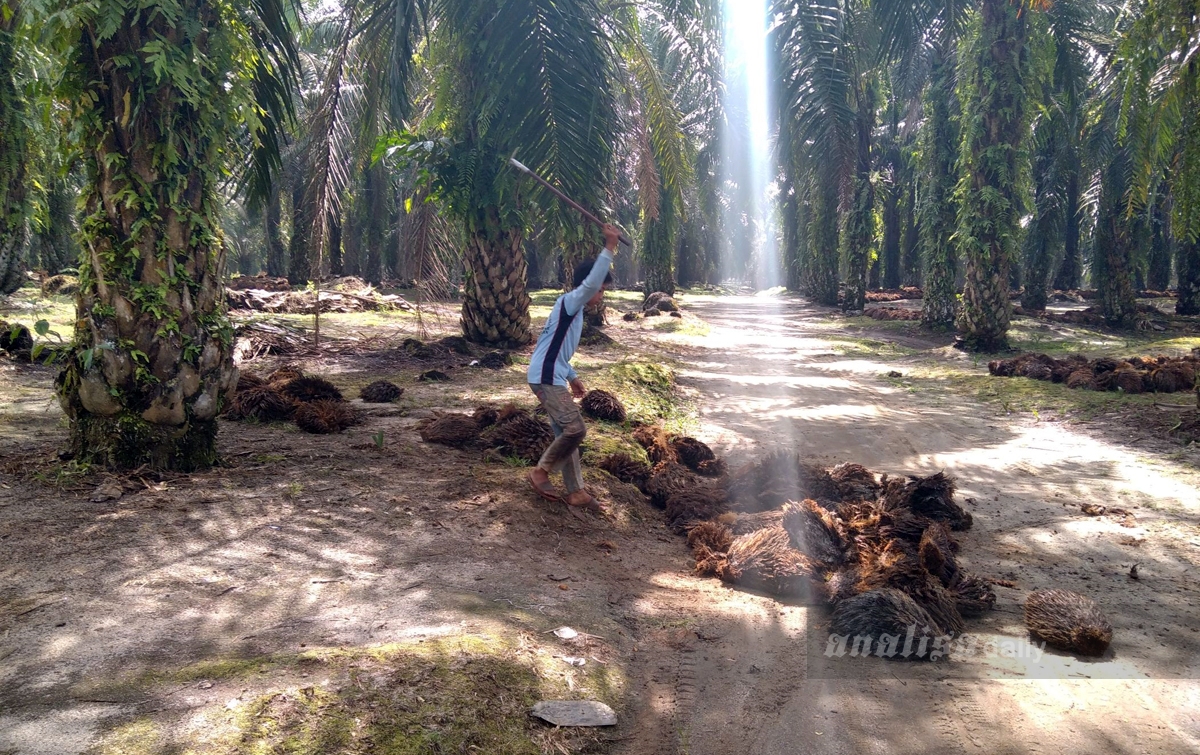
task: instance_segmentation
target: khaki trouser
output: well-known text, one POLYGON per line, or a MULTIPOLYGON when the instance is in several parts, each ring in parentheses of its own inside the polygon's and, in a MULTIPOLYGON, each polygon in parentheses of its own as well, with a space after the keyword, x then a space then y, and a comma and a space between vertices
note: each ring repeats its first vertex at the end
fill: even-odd
POLYGON ((579 409, 566 386, 530 384, 532 390, 547 413, 556 438, 546 450, 536 466, 551 474, 561 469, 565 488, 569 495, 584 488, 582 476, 579 448, 586 434, 586 427, 579 409))

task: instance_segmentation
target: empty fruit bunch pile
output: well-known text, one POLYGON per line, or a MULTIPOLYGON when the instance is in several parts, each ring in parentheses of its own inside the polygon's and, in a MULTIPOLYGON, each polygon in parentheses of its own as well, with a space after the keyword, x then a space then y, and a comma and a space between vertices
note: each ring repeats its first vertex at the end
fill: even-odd
POLYGON ((959 545, 953 533, 971 528, 973 518, 955 500, 955 481, 941 473, 925 477, 889 478, 852 463, 828 468, 805 462, 793 454, 777 453, 729 473, 723 460, 698 439, 666 433, 660 426, 640 425, 632 433, 653 466, 624 454, 613 454, 598 464, 618 479, 640 487, 653 506, 664 510, 669 527, 688 538, 698 573, 782 597, 811 599, 832 606, 834 631, 859 635, 885 630, 902 635, 911 624, 934 635, 964 631, 964 619, 992 609, 996 596, 988 579, 968 573, 958 562, 959 545))
POLYGON ((525 464, 534 464, 553 440, 554 435, 550 425, 527 410, 510 403, 500 408, 484 405, 477 408, 473 414, 435 412, 433 417, 421 421, 416 427, 425 442, 460 448, 486 448, 486 458, 498 461, 511 458, 519 459, 525 464))
POLYGON ((1193 390, 1200 370, 1200 358, 1194 357, 1137 356, 1126 359, 1107 357, 1091 360, 1079 355, 1058 360, 1045 354, 1026 354, 1013 359, 995 360, 988 364, 990 374, 1000 377, 1024 377, 1064 384, 1073 389, 1104 391, 1120 391, 1133 394, 1153 392, 1170 393, 1193 390))
POLYGON ((305 375, 297 368, 284 366, 264 377, 248 371, 240 375, 236 392, 223 414, 227 419, 258 421, 294 421, 300 429, 310 433, 329 434, 341 432, 359 422, 359 416, 334 385, 319 377, 305 375))
MULTIPOLYGON (((901 636, 910 630, 931 636, 961 634, 968 620, 990 611, 996 603, 993 580, 968 572, 959 561, 960 545, 955 534, 972 528, 974 518, 955 501, 955 481, 943 473, 922 477, 890 477, 851 463, 826 468, 780 452, 715 479, 691 475, 667 454, 644 485, 654 504, 661 501, 672 527, 687 534, 699 574, 780 596, 831 606, 830 631, 847 636, 901 636)), ((1093 601, 1075 593, 1061 591, 1054 600, 1038 602, 1038 592, 1031 596, 1026 625, 1032 635, 1053 646, 1084 655, 1102 655, 1112 637, 1111 626, 1093 601)), ((662 443, 643 429, 639 440, 662 443)))
POLYGON ((729 477, 729 510, 707 521, 690 523, 688 536, 699 573, 785 597, 805 598, 831 606, 833 631, 855 635, 918 626, 938 635, 964 631, 964 617, 976 616, 992 608, 996 597, 988 580, 965 571, 958 562, 959 545, 953 533, 970 528, 973 517, 956 503, 954 481, 941 473, 926 477, 890 478, 855 464, 842 464, 828 469, 806 463, 793 455, 779 453, 737 470, 729 477), (801 501, 785 500, 791 490, 808 496, 801 501))

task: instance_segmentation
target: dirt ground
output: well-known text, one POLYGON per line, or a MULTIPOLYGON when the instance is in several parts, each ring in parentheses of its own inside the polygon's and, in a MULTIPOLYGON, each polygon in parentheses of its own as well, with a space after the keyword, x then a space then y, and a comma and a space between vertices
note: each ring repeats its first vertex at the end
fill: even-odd
MULTIPOLYGON (((696 578, 686 546, 631 489, 589 472, 611 513, 581 520, 528 494, 520 468, 422 442, 413 426, 433 410, 510 399, 531 404, 520 363, 496 373, 460 366, 447 384, 418 383, 419 364, 384 353, 328 355, 303 362, 348 391, 383 375, 407 388, 398 404, 369 409, 365 423, 338 436, 308 436, 287 425, 224 423, 220 440, 227 466, 208 473, 165 477, 80 475, 56 459, 66 427, 51 397, 52 370, 4 363, 0 371, 0 754, 330 752, 317 725, 357 700, 347 737, 379 720, 378 707, 420 715, 420 704, 396 702, 405 689, 438 694, 428 679, 448 669, 474 675, 486 656, 529 684, 524 694, 598 698, 618 709, 618 727, 578 734, 522 723, 539 752, 684 753, 1200 753, 1200 603, 1193 569, 1200 558, 1200 477, 1194 448, 1138 442, 1129 425, 1070 423, 997 407, 927 376, 931 362, 974 373, 987 370, 939 340, 882 328, 852 340, 834 314, 786 297, 685 296, 682 321, 613 323, 613 347, 585 350, 580 371, 586 381, 603 382, 606 363, 639 358, 673 364, 688 411, 671 418, 737 464, 781 448, 829 462, 853 461, 890 474, 952 473, 976 526, 962 537, 962 559, 972 572, 1006 580, 993 613, 969 623, 971 632, 997 643, 1023 638, 1021 604, 1031 589, 1062 586, 1097 598, 1112 619, 1115 640, 1108 656, 1090 663, 1050 651, 1040 659, 986 655, 940 664, 883 664, 830 674, 809 649, 828 613, 696 578), (1085 502, 1127 509, 1131 516, 1086 516, 1085 502), (583 634, 565 641, 550 632, 564 624, 583 634), (386 687, 390 708, 371 693, 386 687)), ((361 752, 526 752, 499 739, 406 749, 359 737, 361 752)), ((505 707, 502 670, 475 675, 477 693, 505 707)), ((450 709, 419 726, 454 728, 450 709)))

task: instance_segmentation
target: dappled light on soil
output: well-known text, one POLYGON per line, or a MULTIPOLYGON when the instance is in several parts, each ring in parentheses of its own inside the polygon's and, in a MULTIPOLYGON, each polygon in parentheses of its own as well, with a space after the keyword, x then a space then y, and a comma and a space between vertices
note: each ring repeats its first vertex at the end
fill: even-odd
MULTIPOLYGON (((461 381, 431 386, 414 380, 416 367, 393 368, 367 354, 361 364, 340 357, 323 370, 347 393, 382 376, 406 387, 398 403, 364 408, 368 422, 339 436, 315 438, 276 423, 230 423, 220 435, 229 467, 209 473, 129 481, 119 500, 88 501, 97 482, 53 465, 44 409, 12 408, 18 434, 4 441, 45 478, 12 478, 28 502, 0 506, 7 570, 28 587, 0 594, 0 624, 5 634, 0 748, 45 737, 46 753, 84 752, 90 742, 161 742, 165 732, 186 732, 192 744, 248 733, 254 741, 273 742, 264 722, 315 732, 339 710, 394 693, 371 660, 302 678, 285 658, 320 649, 358 659, 397 644, 490 636, 485 655, 505 647, 538 673, 539 688, 565 698, 592 696, 613 702, 622 723, 600 749, 626 755, 822 752, 860 752, 872 747, 914 755, 966 746, 1022 753, 1047 740, 1064 753, 1136 751, 1130 742, 1160 734, 1164 754, 1195 750, 1196 695, 1188 687, 1197 670, 1200 597, 1194 585, 1198 498, 1194 471, 1067 424, 974 402, 946 385, 883 377, 892 369, 908 375, 942 346, 909 337, 894 345, 882 335, 829 338, 827 314, 791 297, 681 297, 688 317, 706 319, 708 335, 670 341, 641 321, 609 327, 618 345, 582 355, 580 370, 590 386, 613 390, 636 416, 660 418, 709 444, 734 467, 775 450, 793 450, 826 465, 852 460, 889 474, 952 473, 976 526, 962 538, 964 567, 1015 585, 997 587, 997 609, 970 627, 982 644, 1027 643, 1020 604, 1030 589, 1059 585, 1096 598, 1113 621, 1111 654, 1091 662, 1048 651, 1037 661, 1023 652, 963 656, 935 669, 868 660, 835 678, 814 677, 811 640, 830 618, 826 610, 692 576, 687 546, 647 504, 603 492, 611 515, 581 521, 527 493, 523 467, 423 443, 414 426, 435 409, 468 413, 482 401, 531 403, 520 363, 497 372, 462 371, 461 381), (567 643, 550 631, 572 626, 583 638, 567 643), (367 671, 360 692, 338 681, 367 671), (242 727, 250 710, 265 711, 264 718, 242 727), (1135 702, 1130 723, 1122 700, 1135 702)), ((605 453, 628 441, 623 427, 598 422, 588 440, 605 453)), ((589 468, 587 482, 606 492, 611 478, 589 468)), ((547 730, 523 729, 534 741, 547 730)))

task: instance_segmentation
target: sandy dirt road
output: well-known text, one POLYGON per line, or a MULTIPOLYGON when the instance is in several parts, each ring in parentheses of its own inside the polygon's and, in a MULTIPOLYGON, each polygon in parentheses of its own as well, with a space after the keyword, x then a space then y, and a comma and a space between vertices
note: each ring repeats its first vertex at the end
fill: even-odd
MULTIPOLYGON (((372 410, 363 425, 335 438, 310 436, 273 425, 228 423, 220 436, 228 467, 163 482, 131 480, 120 499, 97 497, 91 487, 59 486, 18 474, 0 474, 0 754, 37 755, 102 752, 106 735, 130 721, 152 722, 164 738, 159 752, 188 751, 168 739, 203 736, 205 716, 236 701, 312 684, 281 664, 210 679, 173 676, 181 667, 301 653, 307 648, 359 648, 465 634, 510 643, 521 662, 538 655, 560 682, 579 672, 553 658, 579 651, 558 644, 549 630, 566 623, 598 637, 587 656, 620 672, 621 725, 586 750, 628 755, 846 753, 1200 753, 1197 620, 1197 478, 1171 461, 1140 456, 1066 425, 1005 416, 954 395, 881 377, 929 357, 922 342, 885 363, 846 346, 837 322, 796 300, 727 297, 685 300, 687 311, 708 321, 707 336, 664 340, 645 323, 615 325, 613 336, 642 354, 666 353, 680 361, 680 382, 701 409, 699 434, 736 464, 775 449, 792 449, 826 462, 855 461, 892 474, 944 470, 955 475, 976 523, 963 539, 963 560, 975 573, 1014 580, 1018 589, 1000 589, 997 610, 970 628, 987 639, 1021 638, 1021 602, 1029 589, 1059 585, 1095 596, 1109 610, 1116 630, 1112 656, 1094 664, 1050 654, 1041 680, 1019 659, 985 657, 937 667, 886 666, 876 675, 834 679, 815 672, 808 643, 825 611, 785 603, 693 576, 686 546, 646 504, 629 505, 636 518, 578 520, 527 493, 520 469, 482 462, 478 453, 425 445, 414 432, 418 411, 460 391, 463 403, 476 400, 469 385, 449 388, 409 382, 410 407, 372 410), (1136 521, 1083 516, 1078 504, 1092 501, 1129 509, 1136 521), (1141 580, 1126 576, 1140 562, 1141 580)), ((50 395, 52 372, 14 367, 0 386, 0 461, 54 473, 52 461, 66 434, 50 395)), ((516 373, 492 399, 532 400, 516 373)), ((340 381, 352 367, 333 361, 310 366, 340 381)))
POLYGON ((690 302, 712 331, 686 354, 681 383, 697 391, 708 438, 735 460, 784 447, 833 462, 851 460, 890 474, 946 471, 955 476, 976 524, 963 538, 963 560, 973 572, 1015 580, 1018 589, 998 588, 997 610, 983 621, 971 621, 968 630, 996 643, 1021 639, 1021 604, 1031 589, 1059 586, 1094 596, 1110 612, 1116 633, 1110 656, 1093 664, 1050 652, 1040 660, 980 655, 946 666, 880 665, 839 675, 809 658, 807 631, 817 632, 825 612, 706 585, 680 587, 677 609, 695 617, 683 641, 660 647, 648 708, 660 710, 659 722, 627 742, 627 753, 684 752, 694 755, 825 753, 1200 753, 1199 606, 1195 574, 1200 493, 1194 473, 1109 445, 1065 424, 995 416, 995 411, 947 394, 911 391, 881 376, 892 369, 903 372, 921 353, 883 362, 838 355, 837 333, 818 312, 795 300, 725 297, 690 302), (1137 523, 1084 516, 1078 507, 1089 500, 1130 509, 1137 523), (1134 562, 1140 562, 1141 581, 1127 577, 1134 562))

